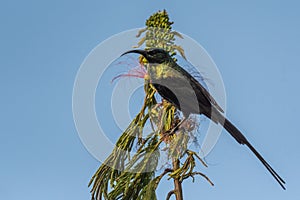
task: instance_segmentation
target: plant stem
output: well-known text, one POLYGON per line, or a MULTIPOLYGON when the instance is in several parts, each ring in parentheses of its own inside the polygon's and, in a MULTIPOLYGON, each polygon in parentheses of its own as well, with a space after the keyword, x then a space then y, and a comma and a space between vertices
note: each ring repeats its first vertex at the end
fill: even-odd
MULTIPOLYGON (((180 182, 179 178, 174 178, 174 187, 175 187, 174 191, 176 196, 176 200, 183 200, 183 195, 181 181, 180 182)), ((173 161, 173 171, 175 171, 180 168, 180 160, 178 158, 174 158, 173 161)))

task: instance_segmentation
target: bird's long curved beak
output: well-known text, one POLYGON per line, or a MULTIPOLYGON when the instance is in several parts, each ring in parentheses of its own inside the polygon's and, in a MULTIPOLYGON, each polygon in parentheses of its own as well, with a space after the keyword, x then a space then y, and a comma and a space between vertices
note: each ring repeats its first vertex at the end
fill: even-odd
POLYGON ((147 55, 147 52, 145 50, 137 49, 135 50, 131 50, 126 52, 121 55, 121 56, 131 53, 135 53, 143 55, 146 59, 147 55))

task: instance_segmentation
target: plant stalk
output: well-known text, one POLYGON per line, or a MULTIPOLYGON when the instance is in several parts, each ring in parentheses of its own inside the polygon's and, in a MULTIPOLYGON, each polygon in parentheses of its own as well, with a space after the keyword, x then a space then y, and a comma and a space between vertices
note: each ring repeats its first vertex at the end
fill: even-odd
MULTIPOLYGON (((174 178, 174 187, 175 187, 174 191, 176 196, 176 200, 183 200, 183 196, 182 187, 181 180, 180 182, 179 178, 174 178)), ((178 158, 174 158, 173 161, 173 171, 175 171, 180 168, 180 160, 178 158)))

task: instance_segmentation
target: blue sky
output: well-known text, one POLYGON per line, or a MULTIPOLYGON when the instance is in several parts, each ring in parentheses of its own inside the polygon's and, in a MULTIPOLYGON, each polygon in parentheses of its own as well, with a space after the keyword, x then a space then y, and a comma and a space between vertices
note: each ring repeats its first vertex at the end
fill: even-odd
MULTIPOLYGON (((214 188, 198 177, 195 183, 188 181, 184 184, 184 199, 279 199, 294 199, 300 195, 298 180, 300 176, 299 169, 300 165, 298 144, 300 139, 298 126, 300 94, 299 89, 300 17, 298 1, 232 1, 144 1, 140 0, 128 1, 36 1, 27 1, 1 1, 0 6, 0 56, 0 88, 1 94, 0 103, 1 137, 0 144, 1 168, 0 175, 0 199, 53 199, 58 200, 73 199, 90 199, 87 183, 100 163, 89 154, 81 143, 75 128, 72 115, 72 91, 76 73, 87 54, 99 43, 112 35, 122 31, 143 26, 146 18, 159 9, 167 9, 174 24, 175 29, 192 37, 206 49, 217 65, 222 75, 227 95, 227 116, 243 131, 247 137, 287 182, 287 190, 283 191, 246 147, 240 146, 224 131, 215 148, 206 159, 209 165, 209 169, 201 169, 216 183, 214 188)), ((164 199, 172 182, 164 181, 160 187, 158 193, 160 199, 164 199)))

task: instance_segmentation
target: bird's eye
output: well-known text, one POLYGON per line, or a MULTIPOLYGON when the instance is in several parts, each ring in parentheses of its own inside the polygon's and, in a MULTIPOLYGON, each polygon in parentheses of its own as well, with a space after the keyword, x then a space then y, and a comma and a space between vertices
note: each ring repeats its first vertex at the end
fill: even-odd
POLYGON ((148 54, 151 55, 155 55, 155 51, 151 50, 153 51, 149 51, 148 54))

